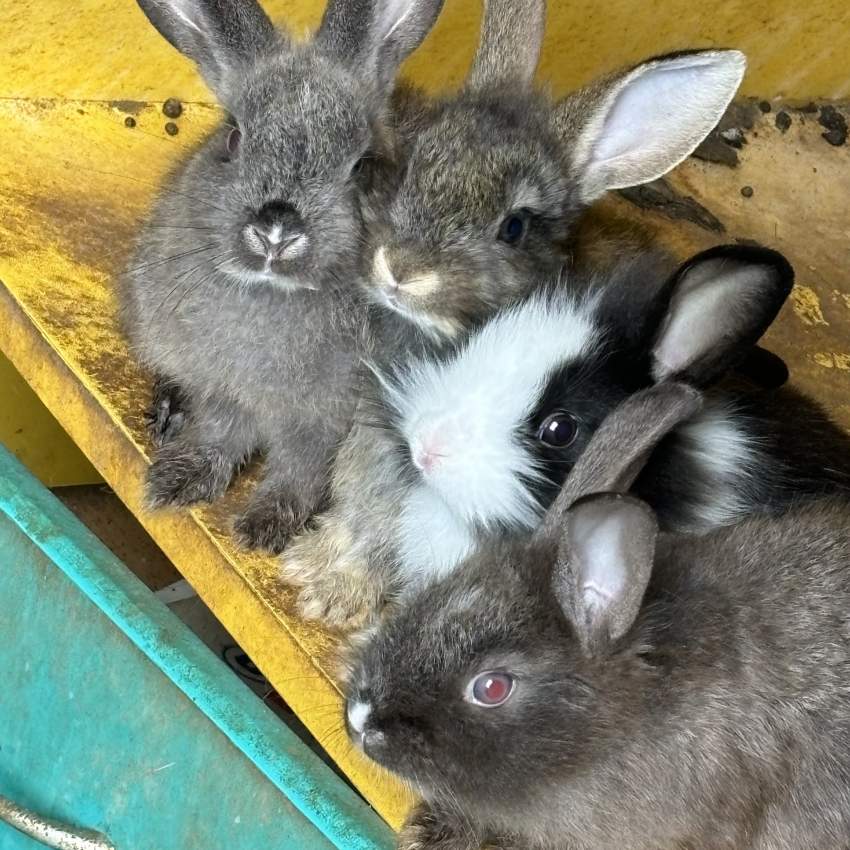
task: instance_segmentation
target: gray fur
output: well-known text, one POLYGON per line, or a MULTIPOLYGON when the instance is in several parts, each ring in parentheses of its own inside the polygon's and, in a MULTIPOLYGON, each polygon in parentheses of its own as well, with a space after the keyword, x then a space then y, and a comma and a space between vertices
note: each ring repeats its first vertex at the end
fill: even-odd
POLYGON ((346 0, 332 0, 315 41, 297 45, 274 30, 254 0, 221 0, 214 5, 196 0, 139 0, 151 20, 170 41, 194 59, 230 115, 168 180, 121 284, 122 321, 137 357, 163 380, 175 384, 188 397, 186 422, 158 453, 149 473, 147 492, 150 506, 183 505, 220 496, 240 464, 257 451, 265 452, 264 477, 236 528, 245 543, 279 551, 284 541, 323 502, 332 454, 351 427, 367 311, 358 293, 363 189, 353 171, 365 153, 384 147, 390 135, 386 113, 390 82, 401 60, 422 40, 442 7, 442 0, 373 0, 355 17, 341 13, 346 0), (263 249, 257 233, 265 234, 277 249, 263 249), (232 128, 241 130, 241 143, 233 143, 232 128))
MULTIPOLYGON (((584 186, 587 151, 603 126, 613 96, 628 81, 679 57, 655 59, 558 100, 531 85, 543 35, 544 1, 493 0, 485 4, 481 38, 469 82, 460 93, 426 104, 417 99, 395 110, 404 153, 404 172, 377 203, 366 206, 366 272, 362 279, 368 299, 376 304, 373 360, 379 368, 390 367, 424 347, 458 339, 508 303, 526 294, 544 276, 556 276, 570 253, 569 239, 589 200, 584 186), (515 213, 532 222, 517 245, 499 240, 500 224, 515 213), (386 307, 386 266, 398 283, 393 310, 386 307)), ((295 540, 281 563, 286 580, 304 586, 298 602, 302 615, 349 627, 368 616, 378 593, 362 577, 385 558, 385 538, 363 530, 385 528, 395 520, 393 498, 402 471, 393 464, 392 446, 375 437, 371 428, 354 428, 334 466, 330 511, 317 519, 317 528, 295 540), (365 499, 366 490, 384 498, 365 499)), ((730 53, 707 51, 694 58, 717 57, 721 64, 730 53)), ((369 407, 361 408, 359 419, 369 420, 369 407)), ((735 86, 727 86, 724 95, 731 97, 735 86)))
MULTIPOLYGON (((425 799, 402 832, 399 847, 409 850, 475 850, 481 846, 533 850, 682 850, 845 850, 850 832, 850 545, 850 503, 833 499, 799 506, 780 518, 762 517, 700 537, 660 535, 652 558, 651 531, 634 558, 653 560, 642 604, 632 614, 621 608, 613 640, 579 641, 574 611, 586 604, 577 595, 581 542, 574 536, 579 513, 587 504, 604 513, 619 503, 608 494, 592 496, 592 475, 579 488, 584 499, 573 506, 557 502, 543 531, 528 542, 493 541, 447 578, 425 589, 362 644, 352 664, 348 700, 369 707, 351 738, 373 758, 411 783, 425 799), (463 698, 468 680, 486 670, 503 670, 517 677, 513 695, 498 708, 482 708, 463 698)), ((627 470, 645 454, 645 446, 630 443, 669 388, 665 385, 632 396, 597 433, 591 452, 627 470)), ((619 471, 599 470, 602 482, 618 478, 619 471)), ((643 568, 629 581, 646 582, 643 568)))

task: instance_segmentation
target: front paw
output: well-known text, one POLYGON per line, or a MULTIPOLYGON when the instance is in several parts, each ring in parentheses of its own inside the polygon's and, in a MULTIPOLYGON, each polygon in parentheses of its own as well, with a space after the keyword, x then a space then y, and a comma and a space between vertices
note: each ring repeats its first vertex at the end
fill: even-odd
POLYGON ((144 415, 145 426, 153 445, 159 448, 171 441, 179 434, 185 424, 188 406, 188 402, 185 396, 176 385, 162 378, 157 378, 154 383, 151 403, 144 415))
POLYGON ((169 506, 188 506, 199 502, 212 501, 223 494, 230 482, 233 472, 233 464, 216 449, 180 446, 173 443, 163 448, 148 470, 146 486, 146 500, 149 508, 154 509, 169 506))
POLYGON ((299 614, 306 620, 320 620, 329 626, 348 631, 367 625, 380 610, 383 600, 383 586, 366 561, 352 552, 353 540, 344 524, 325 521, 316 529, 302 534, 285 550, 281 563, 281 572, 284 580, 299 587, 297 603, 299 614))
POLYGON ((478 850, 484 846, 473 835, 470 829, 462 829, 425 803, 420 803, 412 812, 399 834, 397 844, 398 850, 478 850))
POLYGON ((249 505, 245 513, 234 522, 234 533, 238 543, 246 549, 261 549, 273 554, 280 554, 291 536, 301 530, 311 514, 310 508, 300 500, 280 495, 272 496, 264 495, 254 499, 249 505))

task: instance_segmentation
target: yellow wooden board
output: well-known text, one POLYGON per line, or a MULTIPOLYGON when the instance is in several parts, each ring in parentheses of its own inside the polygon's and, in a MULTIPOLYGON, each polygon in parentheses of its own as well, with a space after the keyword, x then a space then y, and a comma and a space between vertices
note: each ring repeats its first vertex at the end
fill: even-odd
MULTIPOLYGON (((688 0, 549 0, 549 19, 541 75, 561 91, 587 81, 598 74, 661 52, 692 47, 723 46, 742 48, 750 58, 750 69, 743 87, 743 94, 809 99, 818 97, 841 98, 850 96, 847 56, 850 52, 850 5, 844 0, 735 0, 697 4, 688 0)), ((149 26, 133 0, 77 0, 72 4, 58 0, 40 0, 35 4, 14 0, 0 5, 0 96, 38 98, 163 100, 172 95, 189 101, 209 98, 190 63, 180 58, 149 26)), ((480 15, 479 0, 447 0, 440 21, 424 46, 408 61, 407 72, 433 90, 459 83, 468 68, 480 15)), ((317 25, 325 0, 269 0, 264 4, 274 19, 289 24, 298 35, 317 25)))

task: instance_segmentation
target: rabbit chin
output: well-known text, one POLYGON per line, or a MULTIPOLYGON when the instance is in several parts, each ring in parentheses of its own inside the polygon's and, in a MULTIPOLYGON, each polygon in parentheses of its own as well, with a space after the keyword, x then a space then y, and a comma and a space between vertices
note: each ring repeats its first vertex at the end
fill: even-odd
POLYGON ((294 277, 279 274, 269 271, 260 271, 248 269, 229 263, 222 266, 222 271, 231 279, 244 286, 250 286, 260 284, 268 284, 281 291, 290 292, 301 290, 310 290, 315 291, 320 288, 311 281, 294 277))

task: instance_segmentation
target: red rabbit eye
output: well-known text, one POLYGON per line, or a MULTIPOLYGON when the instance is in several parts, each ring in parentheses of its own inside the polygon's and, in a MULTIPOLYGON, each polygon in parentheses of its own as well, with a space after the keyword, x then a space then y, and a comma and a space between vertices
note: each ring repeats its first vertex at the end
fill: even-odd
POLYGON ((512 694, 515 687, 515 679, 510 674, 490 671, 479 675, 470 683, 469 694, 470 701, 478 705, 486 707, 496 707, 505 703, 512 694))

